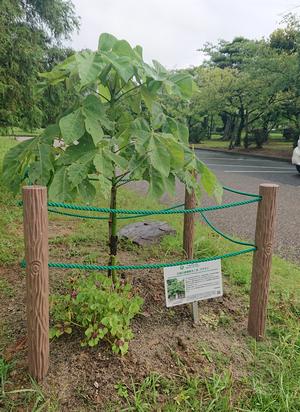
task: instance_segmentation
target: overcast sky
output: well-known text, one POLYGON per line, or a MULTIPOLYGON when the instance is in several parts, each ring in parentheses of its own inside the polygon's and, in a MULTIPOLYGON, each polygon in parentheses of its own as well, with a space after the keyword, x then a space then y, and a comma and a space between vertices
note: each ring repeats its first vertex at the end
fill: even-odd
POLYGON ((221 38, 229 40, 238 35, 253 38, 267 37, 279 24, 284 14, 292 10, 297 11, 296 7, 300 4, 300 0, 72 0, 81 19, 81 28, 79 34, 73 36, 72 46, 77 50, 84 48, 96 49, 99 33, 108 32, 119 38, 123 38, 129 41, 131 45, 140 44, 144 50, 144 56, 146 60, 156 59, 169 68, 177 68, 201 64, 202 56, 197 50, 207 42, 215 42, 221 38))

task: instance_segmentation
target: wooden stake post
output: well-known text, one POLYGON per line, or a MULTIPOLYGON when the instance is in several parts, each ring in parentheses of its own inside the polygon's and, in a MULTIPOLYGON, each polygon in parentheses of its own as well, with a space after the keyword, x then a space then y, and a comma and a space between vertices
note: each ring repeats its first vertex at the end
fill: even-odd
MULTIPOLYGON (((193 259, 194 244, 195 224, 195 213, 185 213, 184 216, 183 242, 183 248, 185 252, 187 259, 193 259)), ((190 194, 186 188, 185 191, 185 209, 192 209, 196 207, 196 196, 193 190, 190 194)), ((192 305, 193 319, 194 323, 199 323, 199 317, 198 302, 193 302, 192 305)))
POLYGON ((248 333, 257 340, 263 339, 265 331, 269 286, 269 282, 271 269, 273 244, 275 229, 276 207, 277 201, 278 185, 272 184, 260 184, 259 193, 263 198, 258 205, 256 225, 255 243, 257 248, 254 254, 253 261, 252 276, 250 298, 250 306, 248 320, 248 333))
POLYGON ((26 271, 26 292, 27 314, 28 352, 28 359, 29 371, 32 377, 38 381, 42 380, 46 376, 49 365, 49 309, 48 262, 48 223, 47 200, 47 188, 38 186, 23 187, 24 221, 24 228, 26 271))

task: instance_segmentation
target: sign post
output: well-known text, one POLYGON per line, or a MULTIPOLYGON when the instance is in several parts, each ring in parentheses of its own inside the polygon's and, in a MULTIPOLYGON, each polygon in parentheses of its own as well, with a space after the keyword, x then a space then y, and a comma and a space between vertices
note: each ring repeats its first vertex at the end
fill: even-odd
MULTIPOLYGON (((185 213, 184 216, 183 240, 183 248, 187 259, 193 259, 194 241, 195 231, 195 213, 185 213)), ((194 191, 189 192, 186 187, 185 192, 185 209, 192 209, 196 207, 196 197, 194 191)), ((192 305, 193 320, 196 325, 199 321, 199 313, 198 302, 193 302, 192 305)))

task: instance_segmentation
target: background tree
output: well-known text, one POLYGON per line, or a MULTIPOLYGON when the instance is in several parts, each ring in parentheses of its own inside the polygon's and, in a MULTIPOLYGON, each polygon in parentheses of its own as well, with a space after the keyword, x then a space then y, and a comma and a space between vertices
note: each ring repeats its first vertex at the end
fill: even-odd
POLYGON ((269 39, 253 40, 237 37, 231 43, 221 39, 217 44, 206 44, 203 50, 209 58, 201 67, 193 69, 199 90, 191 100, 196 111, 190 110, 190 114, 199 122, 199 117, 214 119, 212 124, 222 124, 222 140, 229 140, 229 149, 242 144, 247 148, 254 141, 259 148, 268 141, 270 131, 275 127, 286 128, 286 136, 296 139, 300 132, 299 83, 300 68, 299 63, 299 41, 300 25, 297 18, 292 15, 287 15, 283 22, 285 26, 272 33, 269 39))
POLYGON ((37 82, 39 72, 44 71, 51 61, 51 56, 55 56, 55 50, 61 49, 61 41, 70 35, 78 26, 78 19, 75 15, 72 2, 64 0, 45 0, 41 1, 31 0, 1 0, 0 27, 0 127, 4 128, 16 126, 31 128, 41 125, 44 116, 42 110, 46 105, 39 106, 40 97, 34 93, 34 87, 37 82))

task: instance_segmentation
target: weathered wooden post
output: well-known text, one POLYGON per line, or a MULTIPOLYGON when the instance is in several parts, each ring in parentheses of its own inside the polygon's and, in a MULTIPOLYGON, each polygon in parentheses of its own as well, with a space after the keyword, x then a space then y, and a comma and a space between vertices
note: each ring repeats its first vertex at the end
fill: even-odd
POLYGON ((263 199, 258 203, 255 240, 257 249, 254 253, 253 260, 252 276, 250 298, 250 305, 248 319, 248 333, 257 340, 263 339, 265 331, 267 308, 269 289, 269 282, 271 269, 272 257, 273 243, 275 231, 275 224, 277 204, 277 195, 279 186, 275 184, 261 184, 259 188, 259 193, 263 199))
MULTIPOLYGON (((193 259, 194 246, 195 224, 195 213, 185 213, 184 216, 183 240, 183 248, 188 259, 193 259)), ((195 208, 197 203, 195 193, 194 191, 189 192, 185 188, 185 209, 191 209, 195 208)), ((194 323, 198 323, 199 319, 198 302, 193 302, 192 305, 193 319, 194 323)))
POLYGON ((48 274, 48 223, 47 200, 47 188, 39 186, 29 186, 23 188, 24 222, 25 255, 26 263, 26 293, 27 315, 28 351, 28 365, 31 376, 38 381, 42 380, 46 376, 49 365, 49 297, 48 274))

